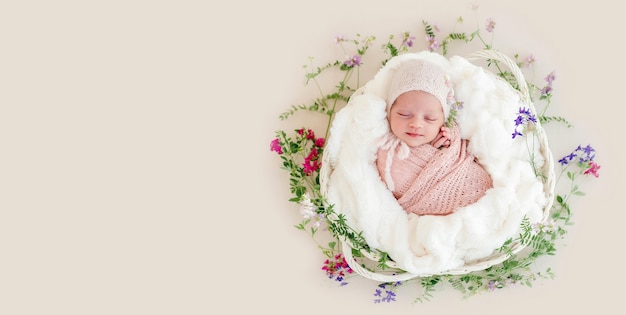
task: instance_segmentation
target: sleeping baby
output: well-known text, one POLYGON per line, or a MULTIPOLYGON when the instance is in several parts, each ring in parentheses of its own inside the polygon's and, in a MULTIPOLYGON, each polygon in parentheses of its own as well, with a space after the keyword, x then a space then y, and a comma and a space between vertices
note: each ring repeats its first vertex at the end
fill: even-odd
POLYGON ((418 215, 445 215, 453 213, 456 209, 477 202, 493 185, 491 177, 468 150, 468 139, 462 139, 458 125, 453 121, 446 125, 450 112, 450 103, 454 94, 451 83, 443 69, 434 63, 424 60, 408 60, 399 65, 389 85, 387 97, 387 119, 390 131, 385 137, 377 153, 376 164, 381 178, 407 213, 414 213, 418 215))

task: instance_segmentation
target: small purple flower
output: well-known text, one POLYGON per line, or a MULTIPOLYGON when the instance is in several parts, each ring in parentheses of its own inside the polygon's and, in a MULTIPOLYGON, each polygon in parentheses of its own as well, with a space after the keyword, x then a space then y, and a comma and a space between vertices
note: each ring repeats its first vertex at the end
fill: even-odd
POLYGON ((373 295, 376 297, 374 300, 375 303, 379 303, 384 302, 389 303, 395 301, 397 296, 396 291, 398 287, 403 282, 398 281, 393 283, 382 283, 378 285, 373 295), (384 291, 384 296, 383 294, 384 291))
POLYGON ((336 35, 335 37, 334 35, 334 40, 336 44, 340 44, 345 41, 346 41, 345 37, 342 35, 336 35))
POLYGON ((585 170, 582 174, 588 175, 592 175, 596 177, 599 177, 598 171, 601 167, 594 160, 596 153, 595 149, 589 145, 582 147, 580 144, 576 149, 569 154, 558 160, 558 161, 562 166, 566 166, 571 163, 575 163, 580 167, 585 170))
POLYGON ((574 162, 580 165, 593 162, 593 160, 595 157, 595 149, 589 145, 583 148, 580 144, 578 147, 569 154, 558 160, 559 163, 564 166, 570 163, 570 162, 574 162))
POLYGON ((499 282, 494 280, 490 281, 488 285, 488 290, 490 291, 494 291, 497 287, 498 289, 499 282))
POLYGON ((545 78, 545 82, 546 80, 548 84, 551 85, 552 83, 555 79, 556 78, 555 73, 553 70, 552 72, 548 74, 545 78))
POLYGON ((355 55, 351 58, 344 61, 344 65, 348 66, 349 67, 359 66, 361 63, 361 56, 357 54, 358 55, 355 55))
MULTIPOLYGON (((581 149, 586 155, 592 159, 595 157, 595 149, 593 148, 589 145, 585 146, 587 147, 581 148, 581 149)), ((579 147, 580 149, 580 146, 579 147)))
POLYGON ((554 71, 550 72, 545 78, 545 80, 547 83, 547 85, 541 89, 541 94, 540 98, 543 99, 548 99, 550 96, 553 89, 552 88, 552 84, 556 77, 554 71))
POLYGON ((550 94, 552 91, 552 87, 550 85, 546 85, 548 86, 543 87, 540 92, 542 96, 546 96, 550 94))
POLYGON ((493 32, 496 23, 495 22, 492 18, 490 18, 487 20, 487 24, 486 28, 487 32, 493 32))
POLYGON ((527 125, 533 123, 537 123, 536 116, 531 112, 529 108, 524 107, 520 107, 517 114, 518 114, 514 121, 515 123, 515 129, 512 135, 513 140, 518 136, 523 136, 523 133, 520 131, 527 125))
POLYGON ((525 63, 528 67, 529 66, 535 62, 536 60, 533 54, 531 54, 525 59, 525 63))
POLYGON ((395 296, 396 298, 396 293, 390 290, 386 290, 387 297, 386 295, 385 299, 385 303, 386 302, 390 303, 388 302, 396 301, 395 296))
POLYGON ((408 32, 404 32, 403 35, 403 40, 400 46, 413 47, 415 37, 409 34, 411 33, 408 32))
POLYGON ((436 50, 440 47, 440 43, 436 41, 435 37, 433 36, 427 36, 426 39, 428 43, 428 50, 432 52, 436 50))

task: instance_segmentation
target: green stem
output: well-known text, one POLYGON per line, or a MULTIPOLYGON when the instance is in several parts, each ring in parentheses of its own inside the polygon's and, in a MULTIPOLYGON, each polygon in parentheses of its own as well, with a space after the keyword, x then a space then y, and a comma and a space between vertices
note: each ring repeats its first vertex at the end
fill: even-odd
MULTIPOLYGON (((332 108, 327 115, 329 116, 328 119, 325 132, 324 139, 328 139, 328 137, 332 120, 334 116, 336 107, 339 98, 335 98, 333 103, 332 108)), ((338 91, 340 95, 344 88, 346 83, 349 78, 353 68, 351 69, 346 71, 346 73, 342 81, 340 81, 340 87, 338 91)))

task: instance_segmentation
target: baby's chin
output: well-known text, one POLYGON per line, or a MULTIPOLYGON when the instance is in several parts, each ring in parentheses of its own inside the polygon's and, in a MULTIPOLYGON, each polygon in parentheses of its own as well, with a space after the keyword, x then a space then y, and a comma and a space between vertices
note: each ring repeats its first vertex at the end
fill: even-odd
POLYGON ((413 140, 413 141, 405 139, 402 139, 403 142, 407 144, 407 146, 411 148, 414 148, 430 143, 423 140, 421 141, 417 141, 413 140))

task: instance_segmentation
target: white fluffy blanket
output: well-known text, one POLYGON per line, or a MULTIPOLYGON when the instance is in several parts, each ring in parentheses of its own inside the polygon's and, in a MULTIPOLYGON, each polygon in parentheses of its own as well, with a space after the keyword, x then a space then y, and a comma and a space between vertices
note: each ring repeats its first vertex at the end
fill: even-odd
MULTIPOLYGON (((389 254, 399 268, 414 274, 425 275, 444 273, 489 256, 508 239, 517 236, 521 230, 520 225, 525 215, 532 222, 541 221, 547 200, 541 180, 536 177, 530 164, 526 138, 512 138, 518 109, 522 105, 518 93, 492 73, 458 56, 446 58, 441 55, 425 51, 418 53, 407 53, 392 59, 360 90, 352 96, 350 102, 335 115, 325 150, 322 181, 323 192, 336 211, 345 215, 351 227, 362 233, 369 245, 389 254), (457 117, 463 138, 469 139, 469 151, 479 159, 492 178, 494 186, 477 203, 458 209, 448 216, 418 216, 404 211, 380 178, 375 163, 377 149, 383 136, 389 132, 386 116, 385 98, 388 83, 399 63, 414 58, 425 58, 437 63, 447 70, 454 85, 457 99, 464 104, 457 117)), ((536 164, 545 162, 535 145, 536 164)))

